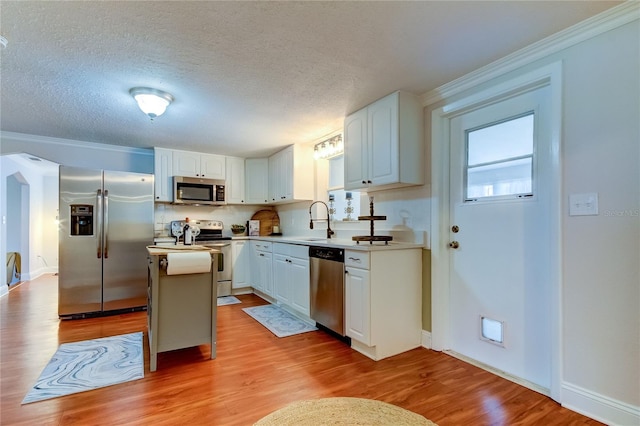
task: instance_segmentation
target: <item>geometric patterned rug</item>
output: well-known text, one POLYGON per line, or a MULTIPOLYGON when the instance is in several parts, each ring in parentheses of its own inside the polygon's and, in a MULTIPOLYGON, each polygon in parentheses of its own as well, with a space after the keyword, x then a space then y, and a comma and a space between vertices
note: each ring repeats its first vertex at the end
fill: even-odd
POLYGON ((142 340, 143 332, 138 332, 129 334, 63 344, 58 349, 42 372, 36 383, 27 394, 22 402, 24 404, 35 402, 140 379, 144 377, 144 365, 142 340))
POLYGON ((262 305, 243 309, 245 312, 278 337, 285 337, 306 332, 318 330, 316 327, 300 319, 283 309, 275 305, 262 305))

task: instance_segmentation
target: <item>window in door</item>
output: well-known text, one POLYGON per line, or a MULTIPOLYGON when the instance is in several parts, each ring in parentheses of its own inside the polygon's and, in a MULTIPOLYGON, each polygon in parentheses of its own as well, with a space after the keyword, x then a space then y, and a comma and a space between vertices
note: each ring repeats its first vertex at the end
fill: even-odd
POLYGON ((465 172, 465 202, 493 199, 518 198, 533 197, 535 140, 534 135, 534 111, 519 116, 478 128, 466 130, 466 146, 467 150, 465 172))

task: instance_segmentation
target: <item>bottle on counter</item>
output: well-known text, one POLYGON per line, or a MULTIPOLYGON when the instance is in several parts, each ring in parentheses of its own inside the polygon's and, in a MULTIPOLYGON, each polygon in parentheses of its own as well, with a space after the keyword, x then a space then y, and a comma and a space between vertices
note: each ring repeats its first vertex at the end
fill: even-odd
POLYGON ((193 241, 193 236, 192 229, 189 223, 189 219, 188 216, 186 219, 186 223, 183 230, 184 240, 184 244, 187 245, 192 245, 193 241))

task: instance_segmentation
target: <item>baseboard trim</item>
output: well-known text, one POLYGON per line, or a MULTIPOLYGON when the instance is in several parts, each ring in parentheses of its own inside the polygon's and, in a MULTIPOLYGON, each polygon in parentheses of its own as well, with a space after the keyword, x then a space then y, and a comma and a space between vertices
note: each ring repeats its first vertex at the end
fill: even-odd
POLYGON ((423 330, 422 329, 421 346, 428 349, 432 349, 431 338, 431 332, 423 330))
POLYGON ((58 268, 54 267, 43 267, 30 271, 22 272, 20 281, 31 281, 36 279, 43 275, 48 274, 54 274, 58 273, 58 268))
POLYGON ((512 382, 544 395, 550 397, 550 390, 532 382, 516 376, 483 363, 451 350, 444 350, 443 353, 458 359, 482 369, 512 382))
POLYGON ((567 382, 563 382, 562 389, 561 403, 563 407, 610 425, 640 425, 640 407, 625 403, 567 382))

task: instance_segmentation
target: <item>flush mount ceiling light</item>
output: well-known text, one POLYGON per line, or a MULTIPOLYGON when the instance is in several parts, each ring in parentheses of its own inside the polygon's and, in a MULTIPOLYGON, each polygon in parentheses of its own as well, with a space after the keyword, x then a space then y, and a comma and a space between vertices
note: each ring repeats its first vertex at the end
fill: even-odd
POLYGON ((344 150, 342 135, 341 134, 319 143, 314 146, 314 159, 325 159, 342 154, 344 150))
POLYGON ((166 92, 160 90, 144 87, 134 87, 128 92, 132 95, 138 104, 139 108, 153 120, 154 118, 163 114, 168 106, 174 99, 172 95, 166 92))

